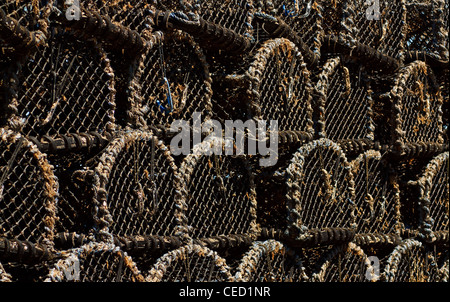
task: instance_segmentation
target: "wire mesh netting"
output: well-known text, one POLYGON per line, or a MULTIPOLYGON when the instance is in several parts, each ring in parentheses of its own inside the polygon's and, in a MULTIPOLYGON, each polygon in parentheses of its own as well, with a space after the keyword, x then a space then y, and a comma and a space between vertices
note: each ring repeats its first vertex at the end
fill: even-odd
POLYGON ((18 69, 11 77, 12 88, 13 92, 8 107, 11 112, 8 124, 15 130, 30 136, 39 136, 94 131, 102 132, 114 130, 114 91, 114 76, 105 53, 98 45, 78 40, 69 33, 60 32, 53 35, 47 42, 47 46, 42 47, 25 62, 18 69))
POLYGON ((194 147, 193 154, 188 155, 182 163, 179 172, 183 178, 181 190, 181 203, 186 205, 186 215, 188 230, 193 238, 206 238, 219 235, 240 234, 256 235, 257 228, 256 223, 256 204, 253 179, 249 164, 245 157, 235 156, 216 155, 208 156, 207 154, 214 148, 223 148, 222 142, 217 140, 206 140, 202 143, 194 147))
POLYGON ((303 145, 293 157, 291 164, 286 171, 288 175, 287 182, 287 197, 289 211, 288 218, 289 223, 288 230, 295 236, 299 236, 308 229, 315 229, 339 227, 348 228, 354 227, 355 219, 354 198, 354 179, 345 155, 337 145, 326 138, 303 145))
POLYGON ((432 235, 436 231, 444 231, 448 230, 449 222, 449 186, 448 182, 449 166, 448 151, 437 156, 428 163, 423 172, 417 180, 412 180, 407 184, 419 195, 416 197, 410 196, 409 198, 413 205, 416 209, 417 221, 421 226, 425 235, 432 235))
POLYGON ((391 282, 436 282, 438 277, 436 261, 433 256, 421 242, 413 239, 408 239, 394 249, 387 262, 383 276, 387 280, 391 282))
POLYGON ((350 30, 349 34, 359 42, 374 48, 389 56, 399 58, 404 55, 406 39, 405 35, 407 22, 405 22, 407 11, 404 0, 387 1, 383 0, 379 1, 359 1, 348 1, 348 6, 347 10, 350 16, 344 21, 350 30), (374 2, 379 3, 378 7, 374 6, 374 2), (371 5, 366 4, 372 2, 371 5))
POLYGON ((129 108, 132 126, 163 126, 169 128, 172 122, 178 119, 188 121, 194 112, 200 112, 205 119, 211 115, 211 80, 206 62, 201 50, 190 36, 178 33, 166 34, 160 32, 153 35, 154 42, 141 58, 129 84, 129 108))
POLYGON ((58 188, 58 183, 53 173, 53 168, 47 160, 46 155, 41 153, 36 147, 24 137, 8 130, 0 129, 0 172, 0 232, 1 236, 36 242, 43 242, 51 246, 53 238, 54 226, 56 218, 56 200, 58 188))
POLYGON ((372 119, 372 102, 371 92, 368 88, 366 82, 359 66, 348 67, 343 65, 338 56, 327 61, 323 68, 323 72, 318 77, 315 89, 316 98, 315 103, 316 112, 317 128, 320 136, 329 138, 332 141, 366 139, 374 139, 374 123, 372 119))
POLYGON ((338 0, 175 0, 85 0, 0 0, 0 281, 209 282, 359 282, 448 281, 449 162, 448 157, 448 0, 387 1, 338 0), (269 167, 261 164, 270 157, 275 159, 269 167))
POLYGON ((398 180, 393 169, 389 167, 385 160, 379 151, 369 150, 359 156, 355 160, 350 163, 354 179, 355 187, 356 221, 358 233, 381 233, 385 234, 394 233, 398 233, 402 227, 400 208, 401 206, 398 180))

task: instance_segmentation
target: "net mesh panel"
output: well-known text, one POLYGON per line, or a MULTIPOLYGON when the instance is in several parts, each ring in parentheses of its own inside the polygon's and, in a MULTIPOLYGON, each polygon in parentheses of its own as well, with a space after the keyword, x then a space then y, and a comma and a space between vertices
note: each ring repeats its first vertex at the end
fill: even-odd
POLYGON ((265 120, 267 124, 272 120, 278 120, 278 131, 292 130, 303 131, 309 133, 312 131, 311 85, 309 78, 309 73, 303 63, 303 59, 294 44, 285 39, 276 39, 265 42, 256 55, 254 60, 247 73, 250 78, 255 84, 252 93, 253 103, 251 108, 254 118, 265 120))
POLYGON ((351 8, 351 17, 346 19, 345 21, 351 29, 353 38, 363 44, 367 45, 376 49, 387 55, 398 58, 403 54, 405 46, 405 30, 406 8, 403 0, 398 0, 390 1, 384 0, 378 1, 380 14, 378 20, 369 20, 366 13, 371 12, 372 8, 363 0, 356 1, 348 1, 348 7, 351 8))
POLYGON ((249 170, 248 163, 242 157, 226 156, 208 156, 202 155, 192 163, 192 157, 188 156, 183 163, 179 173, 189 173, 189 179, 186 184, 187 196, 186 195, 187 211, 186 209, 187 222, 192 231, 191 236, 194 238, 205 238, 219 235, 240 234, 254 234, 255 209, 253 184, 249 170))
POLYGON ((378 151, 367 151, 351 162, 353 176, 354 176, 355 187, 356 221, 358 233, 380 233, 384 234, 397 233, 401 225, 399 209, 400 207, 398 180, 388 164, 378 151))
POLYGON ((123 252, 101 251, 95 251, 87 254, 80 265, 80 281, 85 282, 109 282, 113 281, 122 282, 135 282, 136 278, 135 274, 130 266, 133 265, 123 252))
POLYGON ((300 282, 303 278, 302 265, 301 260, 296 257, 295 253, 281 243, 273 240, 269 240, 264 242, 254 242, 250 250, 246 253, 237 269, 235 276, 237 281, 250 282, 300 282))
MULTIPOLYGON (((370 91, 367 90, 364 76, 356 66, 345 66, 340 64, 333 69, 330 73, 326 72, 318 76, 327 79, 318 83, 319 89, 323 89, 321 85, 326 85, 326 95, 324 101, 323 108, 324 116, 318 118, 323 120, 325 124, 325 133, 326 137, 334 141, 347 140, 352 140, 368 138, 373 138, 372 111, 370 95, 370 91)), ((331 61, 326 63, 333 63, 331 61)))
MULTIPOLYGON (((320 48, 319 38, 322 32, 322 23, 323 9, 321 1, 295 1, 289 1, 277 0, 273 1, 261 0, 255 0, 255 6, 258 12, 259 11, 272 16, 279 17, 291 27, 302 39, 310 48, 320 48)), ((257 28, 259 35, 263 35, 265 29, 257 28)), ((257 37, 255 33, 253 37, 257 37)))
POLYGON ((31 136, 53 135, 70 133, 95 131, 100 132, 114 130, 114 118, 113 114, 114 104, 114 76, 103 51, 99 47, 88 42, 78 40, 69 34, 61 32, 48 41, 48 45, 40 48, 21 68, 18 74, 16 86, 16 96, 11 105, 16 105, 18 111, 11 118, 10 124, 16 124, 16 119, 19 119, 18 123, 24 123, 21 132, 31 136))
POLYGON ((176 222, 174 192, 175 188, 174 183, 178 180, 175 178, 176 168, 166 147, 149 134, 136 132, 119 138, 106 149, 96 169, 100 173, 100 177, 106 177, 106 181, 99 186, 107 192, 107 197, 98 196, 100 202, 104 197, 112 220, 109 230, 112 234, 121 236, 134 235, 173 235, 176 222))
POLYGON ((292 162, 288 169, 288 188, 287 197, 290 204, 288 204, 292 224, 289 228, 310 229, 317 229, 341 227, 342 228, 349 228, 353 226, 355 219, 353 215, 354 208, 352 204, 354 187, 352 175, 349 170, 346 157, 341 153, 339 148, 329 141, 325 140, 314 141, 300 148, 298 152, 294 155, 292 162))
POLYGON ((143 118, 148 125, 162 125, 169 128, 172 122, 177 119, 190 120, 194 112, 201 112, 204 119, 210 115, 211 105, 211 87, 209 71, 202 53, 190 36, 173 32, 166 34, 153 45, 141 59, 139 68, 136 73, 136 80, 139 84, 139 91, 135 95, 131 95, 131 99, 138 98, 135 107, 139 104, 142 108, 131 108, 145 113, 143 118), (170 99, 173 105, 173 110, 170 110, 170 99))
POLYGON ((55 175, 58 179, 59 184, 57 210, 58 219, 55 225, 55 230, 59 233, 64 232, 69 233, 73 232, 79 234, 89 234, 94 228, 95 222, 92 214, 94 210, 93 205, 90 201, 92 198, 92 193, 91 186, 93 182, 93 172, 91 172, 95 167, 105 147, 100 148, 89 148, 80 152, 60 153, 48 153, 48 160, 55 166, 55 175))
POLYGON ((361 248, 352 243, 334 247, 331 251, 324 255, 324 259, 319 271, 313 275, 313 278, 320 282, 367 282, 366 273, 370 266, 367 256, 361 248))
POLYGON ((51 268, 45 281, 57 282, 142 282, 143 278, 132 259, 124 252, 113 246, 109 246, 103 243, 91 243, 77 249, 66 251, 65 258, 58 261, 51 268))
POLYGON ((414 194, 408 196, 415 204, 413 206, 417 208, 416 217, 420 214, 420 218, 415 218, 421 220, 422 227, 424 232, 448 231, 449 221, 449 186, 448 182, 449 168, 448 152, 444 152, 431 160, 429 162, 423 170, 420 176, 410 183, 411 187, 415 189, 414 194))
POLYGON ((101 15, 110 17, 112 21, 125 26, 140 33, 146 30, 151 30, 150 23, 151 25, 151 19, 148 12, 153 9, 152 3, 147 3, 147 1, 131 0, 133 1, 118 1, 88 0, 80 3, 85 10, 91 12, 97 12, 101 15))
POLYGON ((404 122, 403 129, 406 133, 405 136, 405 140, 409 142, 423 142, 438 141, 440 134, 440 127, 438 119, 441 115, 441 104, 432 87, 429 86, 429 80, 426 75, 422 75, 417 78, 410 78, 406 85, 407 89, 405 98, 404 99, 404 109, 401 117, 404 122))
POLYGON ((204 20, 212 22, 225 28, 230 29, 241 35, 245 35, 246 34, 251 35, 252 31, 252 24, 251 26, 253 7, 252 0, 226 0, 218 2, 214 1, 202 0, 200 2, 200 15, 204 20))
POLYGON ((385 276, 387 281, 392 282, 436 282, 436 278, 438 277, 437 270, 437 266, 433 255, 418 241, 411 239, 406 239, 405 241, 394 249, 387 261, 386 269, 383 273, 385 276))
POLYGON ((207 248, 196 245, 189 245, 170 252, 159 258, 147 276, 145 281, 156 282, 227 282, 232 281, 230 270, 224 259, 217 255, 217 253, 207 248))
POLYGON ((52 238, 55 219, 55 200, 57 187, 56 180, 54 178, 52 168, 47 161, 45 155, 39 152, 36 147, 27 140, 11 132, 6 132, 2 129, 0 129, 0 223, 0 232, 1 236, 34 242, 43 242, 48 243, 48 240, 52 238))

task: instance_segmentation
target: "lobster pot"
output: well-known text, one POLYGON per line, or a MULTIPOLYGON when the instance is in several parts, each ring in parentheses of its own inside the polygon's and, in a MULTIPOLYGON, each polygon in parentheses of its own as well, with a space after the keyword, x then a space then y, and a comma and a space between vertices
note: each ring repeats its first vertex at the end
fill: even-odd
POLYGON ((207 238, 222 235, 241 235, 256 236, 257 229, 256 220, 256 199, 254 185, 250 166, 245 156, 230 156, 214 154, 210 155, 214 148, 222 148, 222 142, 207 139, 202 143, 195 146, 191 154, 184 159, 179 170, 180 176, 183 178, 180 183, 180 199, 179 204, 183 205, 189 234, 193 238, 207 238))
POLYGON ((369 150, 360 155, 350 163, 355 184, 356 224, 358 233, 380 233, 382 234, 399 233, 402 227, 400 208, 400 192, 398 180, 392 168, 390 168, 389 164, 379 151, 369 150))
POLYGON ((433 1, 412 2, 406 4, 407 13, 406 14, 406 43, 408 51, 414 51, 425 52, 432 56, 448 61, 448 1, 446 5, 445 0, 431 0, 433 1))
POLYGON ((361 77, 361 73, 357 66, 344 65, 339 57, 328 59, 323 68, 314 87, 315 95, 315 120, 317 120, 317 131, 319 137, 325 137, 336 142, 343 140, 374 140, 374 122, 372 118, 372 107, 373 101, 371 95, 371 91, 367 82, 361 77))
POLYGON ((401 69, 396 76, 394 84, 390 91, 381 97, 383 101, 387 100, 390 107, 390 116, 385 116, 385 125, 390 127, 390 137, 386 140, 398 151, 405 151, 408 145, 422 143, 443 144, 442 111, 442 98, 437 86, 432 70, 423 62, 419 61, 415 61, 401 69))
POLYGON ((378 281, 379 275, 373 266, 372 262, 362 248, 351 242, 345 244, 339 245, 332 248, 331 250, 324 254, 322 260, 318 263, 317 270, 312 274, 311 281, 316 282, 361 282, 378 281))
POLYGON ((225 260, 214 251, 199 245, 191 244, 169 252, 158 259, 144 280, 150 282, 229 282, 233 281, 233 277, 225 260))
POLYGON ((48 246, 52 245, 56 215, 56 203, 58 188, 58 182, 53 173, 53 168, 48 162, 46 156, 39 151, 36 146, 21 135, 8 130, 0 129, 0 237, 29 241, 35 243, 40 242, 48 246))
POLYGON ((321 139, 309 143, 303 146, 294 154, 290 164, 286 171, 287 187, 286 202, 288 210, 288 232, 291 237, 300 237, 309 229, 340 228, 355 228, 355 192, 353 178, 350 167, 345 155, 337 144, 327 139, 321 139))
POLYGON ((265 121, 270 130, 269 121, 275 120, 278 121, 278 131, 294 131, 303 132, 305 136, 311 137, 313 133, 312 120, 311 97, 312 86, 309 77, 309 72, 306 68, 301 54, 293 43, 286 39, 282 38, 266 41, 257 52, 253 59, 245 75, 249 82, 250 89, 247 102, 250 116, 255 119, 265 121))
MULTIPOLYGON (((323 20, 324 16, 333 9, 327 7, 327 3, 321 3, 325 1, 307 1, 259 0, 254 0, 256 11, 275 17, 280 18, 294 30, 305 43, 307 45, 316 53, 320 53, 321 39, 324 27, 323 20)), ((259 40, 264 37, 264 28, 256 27, 253 36, 259 40)))
POLYGON ((198 1, 200 5, 199 14, 204 20, 211 22, 227 29, 232 30, 238 34, 246 36, 250 38, 253 32, 252 23, 254 9, 253 0, 232 0, 220 2, 217 2, 205 0, 198 1))
POLYGON ((89 232, 91 228, 117 236, 125 236, 172 235, 179 220, 184 221, 180 216, 175 198, 175 185, 179 180, 177 176, 177 169, 167 147, 148 132, 131 131, 118 134, 116 138, 106 147, 91 168, 74 172, 72 178, 74 182, 66 191, 60 204, 66 218, 61 227, 67 232, 89 232))
POLYGON ((363 0, 348 1, 346 12, 348 16, 344 21, 346 25, 347 32, 354 39, 363 44, 376 49, 386 55, 396 58, 401 59, 404 53, 406 45, 406 38, 405 34, 407 26, 406 18, 407 12, 405 4, 405 0, 397 0, 391 1, 385 0, 368 2, 363 0))
POLYGON ((167 33, 157 32, 152 37, 152 43, 136 63, 136 68, 132 73, 129 83, 128 110, 129 122, 132 127, 139 127, 152 126, 169 128, 174 120, 191 120, 194 112, 202 113, 202 118, 206 119, 211 116, 211 80, 206 62, 201 50, 189 35, 178 32, 167 33))
POLYGON ((304 281, 305 276, 303 271, 302 262, 294 252, 280 242, 273 240, 268 240, 263 242, 259 241, 253 243, 249 250, 242 259, 237 269, 235 276, 235 280, 239 282, 299 282, 304 281))
POLYGON ((115 127, 114 111, 115 105, 114 73, 110 67, 109 61, 100 46, 92 41, 77 40, 75 36, 54 27, 53 36, 47 41, 47 45, 38 48, 36 52, 27 59, 11 77, 13 94, 9 102, 10 116, 8 122, 9 127, 28 136, 41 137, 46 135, 53 136, 60 134, 95 131, 100 133, 113 131, 115 127))
POLYGON ((47 282, 144 282, 143 277, 130 256, 113 245, 102 243, 96 243, 92 242, 75 249, 64 251, 64 255, 61 259, 50 265, 50 271, 44 281, 47 282))
POLYGON ((406 239, 394 249, 387 259, 382 275, 383 280, 387 282, 435 282, 439 281, 439 276, 438 267, 433 253, 430 253, 427 247, 420 242, 414 239, 406 239))
POLYGON ((413 212, 414 221, 421 231, 426 236, 433 236, 433 232, 440 231, 448 231, 449 227, 449 184, 448 180, 449 174, 449 152, 444 152, 431 160, 426 167, 418 179, 408 182, 407 190, 411 192, 407 197, 409 207, 409 211, 413 212))

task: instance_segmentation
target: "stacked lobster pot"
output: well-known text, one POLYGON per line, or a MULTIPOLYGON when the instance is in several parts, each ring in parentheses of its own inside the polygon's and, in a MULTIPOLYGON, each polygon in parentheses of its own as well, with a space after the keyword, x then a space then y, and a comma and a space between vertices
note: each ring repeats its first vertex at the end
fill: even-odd
POLYGON ((449 261, 448 56, 448 2, 444 0, 405 1, 241 0, 176 0, 128 1, 122 0, 50 1, 0 0, 0 282, 213 282, 448 282, 449 261))

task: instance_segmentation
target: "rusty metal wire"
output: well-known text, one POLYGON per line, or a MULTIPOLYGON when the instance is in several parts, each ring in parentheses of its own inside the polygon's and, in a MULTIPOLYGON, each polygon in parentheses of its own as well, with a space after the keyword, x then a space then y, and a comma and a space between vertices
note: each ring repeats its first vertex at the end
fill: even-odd
POLYGON ((400 206, 401 208, 400 194, 400 190, 397 178, 393 169, 383 155, 378 151, 369 150, 363 153, 350 163, 354 179, 355 187, 356 221, 358 233, 374 233, 389 234, 393 233, 398 234, 403 225, 401 219, 400 206))
POLYGON ((302 237, 308 229, 339 228, 355 228, 355 186, 352 172, 345 155, 336 143, 326 139, 320 139, 304 145, 295 153, 287 170, 287 189, 286 202, 288 209, 288 230, 291 237, 302 237))
POLYGON ((233 277, 227 264, 225 259, 219 256, 216 252, 196 244, 188 245, 172 251, 159 258, 147 275, 145 279, 148 282, 228 282, 233 281, 233 277))
POLYGON ((46 156, 37 149, 35 145, 21 135, 8 130, 0 129, 0 220, 0 232, 1 236, 11 239, 27 240, 35 243, 40 242, 50 247, 53 243, 54 227, 56 220, 56 200, 58 192, 58 182, 53 173, 53 167, 49 163, 46 156))
POLYGON ((307 278, 302 268, 302 262, 295 253, 295 251, 291 250, 280 242, 272 240, 262 242, 258 241, 254 242, 249 250, 242 259, 235 273, 235 280, 238 282, 300 282, 307 278))
POLYGON ((382 279, 388 282, 436 282, 439 275, 437 269, 436 260, 434 257, 421 242, 413 239, 406 239, 393 250, 386 262, 385 267, 382 273, 382 279))
POLYGON ((257 233, 256 214, 256 198, 252 172, 247 159, 243 156, 208 155, 212 147, 224 148, 223 141, 208 139, 198 145, 194 146, 193 152, 184 159, 179 169, 179 174, 181 178, 177 203, 182 207, 186 220, 180 225, 188 228, 184 232, 192 238, 206 238, 221 235, 247 235, 255 237, 257 233))
POLYGON ((114 245, 103 243, 89 243, 79 248, 62 252, 61 259, 52 264, 49 272, 44 281, 47 282, 138 282, 143 282, 144 278, 136 266, 131 257, 114 245))

